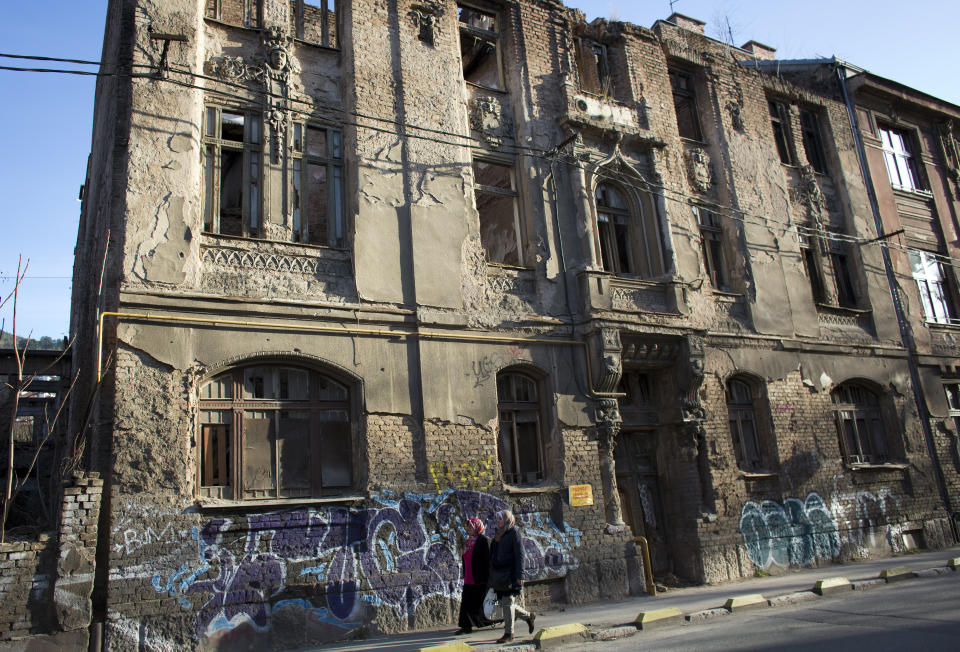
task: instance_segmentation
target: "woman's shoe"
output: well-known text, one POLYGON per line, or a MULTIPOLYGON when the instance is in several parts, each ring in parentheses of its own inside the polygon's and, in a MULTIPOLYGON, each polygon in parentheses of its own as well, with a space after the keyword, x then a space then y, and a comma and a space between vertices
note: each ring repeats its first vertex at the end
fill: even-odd
POLYGON ((460 628, 455 633, 455 635, 464 635, 472 633, 472 629, 460 628))
POLYGON ((499 644, 512 642, 513 638, 512 634, 505 634, 495 642, 499 644))
POLYGON ((532 613, 525 619, 528 625, 530 635, 534 632, 535 627, 534 622, 535 622, 536 614, 532 613))

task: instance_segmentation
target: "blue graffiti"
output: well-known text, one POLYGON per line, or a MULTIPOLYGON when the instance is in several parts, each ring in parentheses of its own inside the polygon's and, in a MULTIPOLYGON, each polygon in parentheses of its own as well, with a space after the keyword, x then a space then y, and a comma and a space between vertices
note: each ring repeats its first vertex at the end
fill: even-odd
MULTIPOLYGON (((392 608, 402 615, 412 615, 419 604, 430 596, 454 597, 462 588, 459 553, 466 519, 481 518, 491 533, 495 527, 495 512, 508 507, 506 501, 478 491, 449 489, 437 494, 397 494, 386 491, 371 497, 375 507, 356 509, 337 507, 320 510, 311 508, 246 516, 235 521, 223 518, 212 519, 192 533, 197 546, 196 562, 185 563, 165 576, 155 575, 151 581, 156 592, 178 598, 183 608, 194 609, 190 598, 202 600, 194 618, 197 637, 214 636, 246 623, 258 631, 268 631, 273 610, 301 608, 317 621, 352 629, 361 622, 363 604, 392 608)), ((579 564, 571 551, 580 544, 581 532, 565 524, 559 526, 541 512, 520 513, 517 526, 521 531, 527 581, 563 576, 579 564)))
POLYGON ((823 500, 817 493, 810 493, 805 500, 790 498, 784 500, 783 506, 773 501, 764 501, 760 504, 747 501, 741 512, 740 529, 748 556, 756 567, 766 569, 773 565, 782 567, 791 566, 808 566, 819 560, 833 559, 839 556, 841 545, 837 524, 823 500))

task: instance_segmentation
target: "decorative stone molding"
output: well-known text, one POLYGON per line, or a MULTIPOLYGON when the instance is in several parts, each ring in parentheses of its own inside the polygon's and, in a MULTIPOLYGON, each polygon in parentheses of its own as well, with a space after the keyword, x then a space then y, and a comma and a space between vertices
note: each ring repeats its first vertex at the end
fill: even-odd
POLYGON ((956 133, 955 122, 952 120, 948 120, 938 125, 938 134, 944 158, 949 175, 953 182, 954 186, 954 192, 957 199, 960 199, 960 146, 956 133))
POLYGON ((512 136, 512 125, 508 117, 503 114, 502 105, 497 97, 474 97, 471 113, 471 124, 474 130, 478 132, 488 146, 496 148, 501 146, 504 138, 512 136))
POLYGON ((439 33, 441 24, 439 20, 444 13, 444 4, 439 0, 422 0, 412 4, 408 15, 414 28, 418 30, 418 36, 419 40, 431 46, 435 45, 435 37, 439 33))
POLYGON ((289 254, 267 253, 260 251, 248 251, 216 246, 205 246, 202 250, 202 261, 204 265, 215 265, 245 270, 263 270, 323 277, 350 277, 352 273, 348 259, 330 259, 289 254))
POLYGON ((704 193, 710 190, 713 184, 713 178, 710 160, 709 156, 703 148, 693 148, 687 151, 687 170, 690 183, 693 188, 698 192, 704 193))
POLYGON ((671 312, 667 299, 665 290, 662 286, 654 284, 649 287, 614 287, 612 291, 612 306, 614 310, 624 312, 658 312, 662 313, 671 312))

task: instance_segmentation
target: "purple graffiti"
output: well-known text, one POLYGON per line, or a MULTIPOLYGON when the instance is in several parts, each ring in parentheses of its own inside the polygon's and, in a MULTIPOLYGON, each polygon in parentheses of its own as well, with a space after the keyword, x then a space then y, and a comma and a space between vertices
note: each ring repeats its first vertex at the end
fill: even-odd
MULTIPOLYGON (((198 637, 213 635, 247 622, 259 630, 269 629, 273 605, 297 605, 310 609, 313 617, 347 628, 363 619, 362 604, 393 608, 401 615, 411 618, 420 603, 429 596, 456 597, 462 585, 459 552, 462 547, 465 520, 475 517, 482 519, 491 535, 495 529, 495 512, 508 507, 506 502, 490 494, 469 490, 448 490, 440 494, 395 496, 389 493, 374 496, 376 507, 357 508, 301 509, 240 517, 235 522, 222 518, 209 520, 196 533, 199 566, 189 573, 189 563, 172 573, 165 584, 155 575, 153 585, 160 592, 208 597, 196 613, 195 627, 198 637)), ((578 564, 571 551, 579 545, 580 532, 566 525, 558 526, 544 513, 525 509, 518 522, 522 537, 527 580, 561 577, 578 564)), ((180 601, 188 609, 191 601, 180 601)))

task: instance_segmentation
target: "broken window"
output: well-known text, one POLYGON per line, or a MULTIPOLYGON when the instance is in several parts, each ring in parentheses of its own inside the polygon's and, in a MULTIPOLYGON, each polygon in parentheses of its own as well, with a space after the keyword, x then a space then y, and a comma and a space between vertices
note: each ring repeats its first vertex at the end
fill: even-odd
POLYGON ((677 120, 679 134, 681 138, 697 141, 702 141, 703 137, 698 109, 694 76, 688 72, 675 69, 670 69, 669 75, 677 120))
POLYGON ((661 251, 659 229, 654 219, 635 210, 635 205, 630 199, 625 190, 610 183, 599 183, 595 191, 598 234, 601 262, 603 269, 615 274, 636 275, 642 278, 650 278, 663 274, 663 255, 661 251))
POLYGON ((613 92, 612 78, 611 78, 606 46, 588 39, 578 38, 576 43, 580 77, 580 87, 583 91, 597 95, 611 96, 613 92))
POLYGON ((204 132, 204 231, 224 235, 257 237, 260 229, 261 193, 261 120, 259 114, 218 107, 206 107, 204 132))
POLYGON ((723 248, 723 233, 720 216, 716 213, 701 206, 694 206, 693 209, 697 216, 701 239, 702 250, 705 267, 714 288, 721 290, 729 290, 727 272, 723 248))
POLYGON ((259 0, 206 0, 205 15, 210 18, 233 25, 255 28, 260 26, 260 13, 259 0))
POLYGON ((514 169, 513 165, 485 159, 473 159, 474 188, 479 219, 481 241, 489 263, 519 266, 523 264, 521 249, 522 242, 518 210, 518 193, 516 189, 514 169))
POLYGON ((879 127, 879 134, 889 179, 894 188, 908 191, 923 190, 921 182, 916 158, 913 152, 912 140, 907 132, 884 127, 879 127))
POLYGON ((819 116, 816 112, 806 109, 800 109, 800 124, 804 149, 807 161, 816 172, 823 174, 827 174, 827 167, 819 116))
POLYGON ((794 160, 792 153, 790 131, 790 119, 788 107, 784 102, 772 100, 768 100, 768 106, 774 138, 781 162, 788 165, 794 165, 794 160))
POLYGON ((849 262, 849 256, 846 244, 834 241, 831 244, 831 264, 838 305, 844 307, 855 308, 857 304, 849 262))
POLYGON ((228 371, 206 382, 200 390, 200 482, 202 495, 227 499, 309 498, 342 491, 353 484, 353 462, 349 393, 344 385, 313 370, 286 366, 258 365, 228 371))
POLYGON ((909 256, 912 274, 917 284, 924 316, 927 322, 948 324, 953 322, 953 312, 944 266, 938 255, 930 252, 918 250, 909 250, 909 256))
POLYGON ((826 303, 826 294, 821 269, 819 257, 810 242, 810 238, 804 231, 803 227, 798 228, 798 236, 804 273, 807 277, 810 283, 812 296, 815 303, 826 303))
POLYGON ((743 379, 734 377, 727 382, 726 389, 726 400, 728 411, 728 422, 737 460, 741 468, 747 471, 755 471, 763 468, 763 456, 758 431, 754 391, 750 384, 743 379))
POLYGON ((503 89, 500 58, 500 39, 499 18, 497 14, 480 10, 466 5, 458 5, 458 14, 463 75, 465 81, 487 88, 499 90, 503 89))
POLYGON ((541 418, 542 410, 536 381, 524 374, 509 371, 498 374, 497 382, 499 421, 498 454, 505 482, 512 484, 535 484, 543 479, 543 454, 541 438, 541 418))
POLYGON ((343 151, 342 132, 325 127, 295 123, 292 130, 292 221, 295 241, 334 247, 345 247, 344 201, 343 192, 343 151))
POLYGON ((849 381, 839 386, 830 393, 836 412, 836 422, 841 448, 845 461, 849 464, 882 463, 888 460, 887 441, 881 413, 879 397, 865 386, 849 381))
POLYGON ((334 48, 339 47, 339 0, 290 0, 290 15, 293 31, 297 39, 317 45, 334 48))

